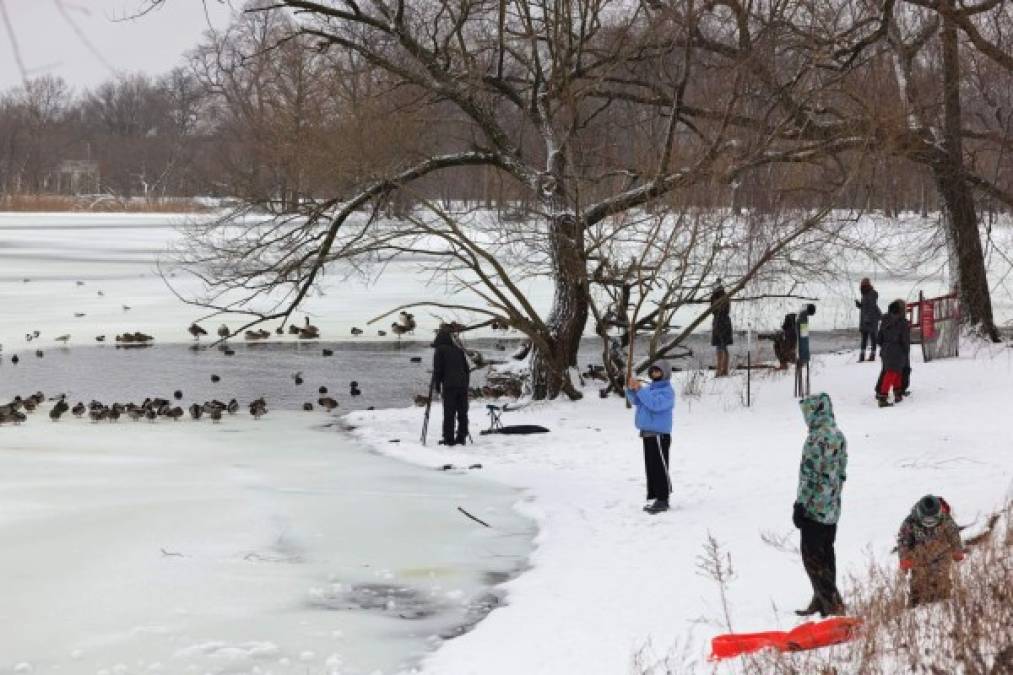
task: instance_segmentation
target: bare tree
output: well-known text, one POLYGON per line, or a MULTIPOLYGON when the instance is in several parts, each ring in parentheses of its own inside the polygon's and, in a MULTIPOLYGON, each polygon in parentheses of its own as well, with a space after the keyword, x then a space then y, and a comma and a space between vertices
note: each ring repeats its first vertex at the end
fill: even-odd
MULTIPOLYGON (((537 230, 555 297, 531 364, 536 397, 578 396, 568 379, 591 306, 591 231, 653 204, 674 191, 723 190, 762 167, 818 164, 864 147, 864 140, 796 133, 817 100, 833 98, 841 78, 822 78, 816 64, 796 59, 797 39, 781 43, 776 38, 794 35, 787 20, 793 6, 761 23, 741 12, 728 15, 729 3, 637 3, 603 0, 573 0, 562 3, 474 0, 459 2, 319 2, 283 0, 268 6, 252 6, 253 13, 289 12, 292 33, 277 40, 310 39, 318 49, 332 51, 338 63, 355 59, 368 64, 423 109, 444 114, 444 134, 436 150, 414 159, 336 199, 307 200, 289 210, 304 217, 296 226, 239 239, 254 248, 224 256, 230 260, 267 259, 279 264, 231 269, 218 265, 221 289, 289 290, 287 303, 252 319, 287 319, 327 265, 337 259, 338 232, 359 208, 384 202, 415 183, 420 190, 436 172, 483 167, 504 175, 543 225, 537 230), (615 138, 609 133, 624 126, 627 134, 615 138)), ((210 261, 207 251, 192 260, 210 261)), ((233 305, 209 305, 214 309, 234 309, 233 305)))

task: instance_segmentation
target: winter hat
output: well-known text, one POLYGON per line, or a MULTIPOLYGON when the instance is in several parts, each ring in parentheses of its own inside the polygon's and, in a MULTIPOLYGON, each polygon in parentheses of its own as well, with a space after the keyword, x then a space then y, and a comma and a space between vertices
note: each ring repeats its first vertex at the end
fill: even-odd
POLYGON ((670 380, 672 375, 672 369, 670 363, 664 359, 660 359, 653 362, 648 369, 649 371, 656 368, 661 370, 664 379, 670 380))
POLYGON ((861 279, 860 286, 861 289, 871 289, 872 287, 871 280, 867 277, 861 279))
POLYGON ((903 314, 906 307, 906 302, 902 299, 896 299, 890 304, 889 309, 890 313, 894 314, 899 315, 903 314))
POLYGON ((920 523, 926 527, 934 527, 939 523, 942 510, 940 500, 935 496, 931 495, 927 495, 920 499, 915 508, 916 513, 920 523))

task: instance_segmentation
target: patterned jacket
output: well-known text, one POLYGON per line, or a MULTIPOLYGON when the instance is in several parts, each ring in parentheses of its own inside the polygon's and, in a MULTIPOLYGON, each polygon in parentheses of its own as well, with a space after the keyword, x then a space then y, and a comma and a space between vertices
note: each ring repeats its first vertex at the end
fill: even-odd
POLYGON ((836 524, 840 518, 843 483, 846 479, 847 443, 843 433, 837 428, 829 395, 822 393, 803 398, 799 405, 809 430, 803 447, 796 501, 801 504, 807 518, 825 524, 836 524))

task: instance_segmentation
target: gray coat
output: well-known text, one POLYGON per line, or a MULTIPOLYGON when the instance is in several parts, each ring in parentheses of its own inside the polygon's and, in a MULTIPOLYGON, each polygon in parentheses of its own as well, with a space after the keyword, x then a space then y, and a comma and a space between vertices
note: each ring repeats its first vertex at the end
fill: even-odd
POLYGON ((887 313, 882 317, 877 340, 880 346, 880 354, 884 370, 902 371, 908 362, 910 349, 910 328, 906 320, 903 316, 887 313))
POLYGON ((861 300, 856 302, 856 307, 860 309, 860 331, 875 334, 882 316, 882 312, 878 306, 878 292, 870 287, 867 291, 863 291, 861 300))

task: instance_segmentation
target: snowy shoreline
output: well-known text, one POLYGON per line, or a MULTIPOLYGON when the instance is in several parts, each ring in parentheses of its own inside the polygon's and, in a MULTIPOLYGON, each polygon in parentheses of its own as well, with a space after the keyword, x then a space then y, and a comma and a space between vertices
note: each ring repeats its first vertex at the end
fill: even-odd
MULTIPOLYGON (((635 657, 651 663, 674 652, 679 672, 736 672, 736 663, 707 664, 708 639, 721 632, 718 587, 698 574, 697 563, 707 537, 713 536, 731 556, 738 575, 728 589, 735 627, 743 631, 782 628, 799 623, 792 610, 808 601, 809 588, 798 559, 763 543, 761 536, 798 540, 789 517, 804 429, 788 377, 773 375, 753 381, 754 406, 746 409, 741 402, 742 377, 706 381, 700 398, 682 397, 683 375, 676 375, 677 405, 672 457, 673 511, 653 518, 642 513, 642 459, 630 417, 620 400, 599 400, 590 389, 581 403, 544 403, 506 414, 507 423, 537 423, 553 430, 543 437, 479 436, 466 450, 437 447, 432 431, 428 448, 419 445, 420 408, 352 412, 343 418, 360 440, 384 454, 424 466, 483 464, 486 477, 526 491, 529 497, 520 507, 539 524, 530 569, 503 585, 507 599, 469 634, 445 644, 423 661, 421 672, 442 675, 576 672, 609 674, 630 671, 635 657)), ((879 366, 853 363, 854 354, 823 356, 814 364, 814 390, 832 393, 839 422, 849 440, 850 466, 837 549, 839 577, 846 589, 849 576, 860 578, 870 557, 890 563, 896 529, 913 502, 928 492, 946 495, 962 524, 978 522, 1011 495, 1013 459, 1002 429, 1013 380, 1013 349, 979 343, 966 345, 961 359, 914 365, 913 398, 893 409, 877 409, 870 393, 879 366)), ((472 407, 473 430, 482 427, 484 408, 472 407)), ((431 430, 438 426, 439 411, 434 409, 431 430)))

